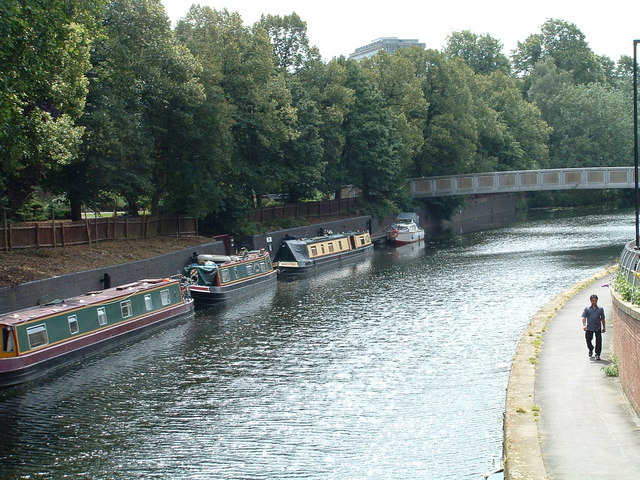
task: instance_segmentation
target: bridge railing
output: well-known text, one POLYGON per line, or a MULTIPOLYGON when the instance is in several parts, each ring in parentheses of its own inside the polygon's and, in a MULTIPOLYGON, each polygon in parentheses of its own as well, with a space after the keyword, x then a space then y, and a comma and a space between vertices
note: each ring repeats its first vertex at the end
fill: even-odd
POLYGON ((430 177, 410 179, 410 192, 413 197, 429 197, 499 193, 509 193, 527 191, 563 190, 580 189, 634 188, 634 167, 594 167, 592 168, 575 168, 492 172, 447 176, 430 177))

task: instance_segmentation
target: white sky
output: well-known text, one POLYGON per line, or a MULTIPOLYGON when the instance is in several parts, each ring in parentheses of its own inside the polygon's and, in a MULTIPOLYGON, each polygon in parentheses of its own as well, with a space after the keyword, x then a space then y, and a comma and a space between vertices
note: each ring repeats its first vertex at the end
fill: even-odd
POLYGON ((575 24, 584 34, 592 50, 598 55, 606 55, 616 62, 622 54, 633 56, 633 39, 640 39, 640 0, 425 0, 414 2, 392 1, 383 2, 354 0, 215 0, 161 0, 173 24, 185 15, 193 2, 219 10, 226 9, 239 12, 245 24, 252 25, 263 14, 284 16, 295 12, 306 22, 310 43, 318 47, 322 56, 327 60, 340 55, 347 56, 356 49, 380 37, 416 38, 429 48, 442 49, 449 34, 455 31, 469 30, 477 34, 488 34, 500 41, 504 47, 503 53, 509 55, 516 45, 532 34, 540 33, 540 27, 547 18, 561 19, 575 24))

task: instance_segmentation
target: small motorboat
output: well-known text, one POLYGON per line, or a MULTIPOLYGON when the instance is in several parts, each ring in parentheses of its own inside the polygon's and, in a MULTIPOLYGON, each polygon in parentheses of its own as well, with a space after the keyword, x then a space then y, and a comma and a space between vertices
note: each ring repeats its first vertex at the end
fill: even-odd
POLYGON ((387 236, 389 243, 397 245, 403 245, 423 240, 426 232, 419 225, 419 216, 414 213, 400 213, 393 224, 388 227, 387 236))

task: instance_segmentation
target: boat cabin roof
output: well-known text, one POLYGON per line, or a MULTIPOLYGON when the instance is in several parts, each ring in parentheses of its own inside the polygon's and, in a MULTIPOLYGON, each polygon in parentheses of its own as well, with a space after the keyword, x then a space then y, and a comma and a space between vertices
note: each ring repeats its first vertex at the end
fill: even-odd
POLYGON ((317 237, 290 239, 284 241, 291 245, 307 245, 334 240, 337 240, 347 238, 353 235, 363 234, 368 232, 360 231, 351 231, 353 232, 334 233, 317 237))
POLYGON ((412 221, 416 223, 417 224, 419 224, 419 217, 416 213, 410 212, 401 212, 403 213, 399 213, 396 219, 397 223, 409 223, 412 221))
POLYGON ((131 283, 102 290, 88 292, 84 294, 66 299, 62 299, 54 300, 45 304, 32 307, 3 314, 0 314, 0 326, 9 326, 23 323, 31 319, 53 315, 76 309, 83 306, 104 302, 156 287, 164 283, 169 284, 178 280, 162 279, 146 279, 131 283))
POLYGON ((198 260, 198 264, 191 264, 200 267, 206 267, 225 266, 244 262, 253 261, 266 257, 268 254, 264 248, 259 250, 253 250, 244 252, 243 254, 230 256, 224 255, 202 254, 197 256, 198 260))
MULTIPOLYGON (((351 236, 369 234, 365 231, 350 231, 352 232, 332 233, 317 237, 307 238, 287 239, 283 240, 283 244, 285 244, 293 258, 289 259, 299 262, 304 262, 309 260, 309 247, 315 244, 319 244, 333 241, 346 240, 351 236)), ((285 258, 290 255, 286 253, 286 249, 281 249, 276 256, 276 260, 285 258)))

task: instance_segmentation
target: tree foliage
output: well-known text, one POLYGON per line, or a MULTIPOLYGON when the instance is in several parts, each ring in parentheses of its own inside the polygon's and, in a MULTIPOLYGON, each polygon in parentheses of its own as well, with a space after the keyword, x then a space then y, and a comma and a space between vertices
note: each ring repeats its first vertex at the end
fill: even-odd
POLYGON ((374 194, 388 194, 393 190, 400 166, 397 154, 398 136, 391 116, 385 108, 382 96, 356 62, 343 60, 347 74, 345 85, 354 91, 354 102, 346 116, 343 126, 346 139, 340 165, 345 183, 351 182, 361 188, 364 196, 368 197, 374 194))
MULTIPOLYGON (((510 62, 497 39, 468 31, 452 32, 443 51, 412 48, 356 62, 342 57, 325 62, 309 40, 306 23, 295 13, 285 16, 265 15, 253 25, 246 25, 238 13, 194 5, 173 30, 160 0, 37 0, 0 3, 0 153, 0 203, 12 213, 27 203, 35 190, 57 194, 69 199, 75 219, 83 206, 99 208, 104 200, 124 203, 132 215, 143 207, 154 211, 197 215, 214 228, 228 228, 246 221, 246 213, 270 193, 287 194, 290 200, 327 198, 351 184, 367 198, 409 206, 406 180, 410 177, 538 168, 630 164, 631 58, 611 59, 594 55, 581 31, 568 21, 551 19, 517 45, 510 62)), ((456 203, 444 200, 431 205, 445 216, 456 203)))
POLYGON ((497 161, 495 170, 518 170, 547 168, 549 160, 548 143, 551 130, 542 117, 540 110, 536 104, 530 102, 522 96, 519 86, 515 79, 497 71, 490 75, 479 77, 478 82, 478 92, 484 100, 497 114, 497 121, 500 126, 499 133, 493 146, 493 152, 497 161))
POLYGON ((85 73, 90 69, 89 54, 93 24, 86 19, 99 12, 101 4, 99 0, 83 2, 69 2, 62 0, 53 0, 46 2, 0 2, 0 152, 2 159, 0 166, 0 203, 14 212, 27 201, 34 190, 77 156, 83 132, 77 121, 83 114, 88 82, 85 73))
POLYGON ((277 66, 290 71, 295 71, 303 67, 312 61, 320 58, 319 52, 317 48, 310 46, 307 31, 306 24, 295 12, 290 15, 282 17, 271 15, 263 15, 259 23, 260 26, 265 29, 270 38, 277 66))
POLYGON ((531 35, 522 42, 518 42, 516 50, 513 56, 513 63, 515 71, 523 76, 532 72, 536 65, 540 62, 551 59, 560 70, 571 72, 574 82, 584 84, 595 82, 603 82, 605 78, 604 70, 600 58, 594 54, 587 42, 583 33, 572 23, 556 19, 549 19, 541 26, 541 33, 531 35))
MULTIPOLYGON (((92 60, 94 65, 86 115, 82 119, 87 131, 82 160, 70 166, 66 178, 83 178, 85 183, 77 182, 71 192, 71 200, 77 203, 95 201, 95 192, 112 192, 125 199, 130 213, 136 215, 140 206, 147 205, 154 213, 158 212, 161 201, 164 197, 180 198, 185 190, 181 180, 191 172, 208 166, 193 160, 206 151, 205 136, 196 135, 199 119, 194 118, 194 112, 200 112, 205 95, 197 76, 201 69, 187 49, 176 41, 163 8, 158 0, 113 0, 103 20, 105 34, 96 41, 92 60)), ((200 184, 190 185, 191 190, 199 190, 200 184)))
POLYGON ((450 59, 460 58, 478 74, 490 74, 496 71, 500 71, 506 74, 510 73, 510 62, 506 55, 502 53, 503 46, 501 42, 487 34, 481 35, 476 34, 468 30, 453 32, 447 39, 447 43, 444 50, 444 54, 450 59))

